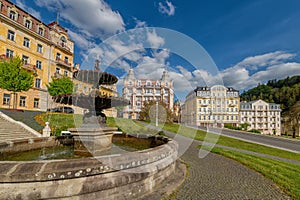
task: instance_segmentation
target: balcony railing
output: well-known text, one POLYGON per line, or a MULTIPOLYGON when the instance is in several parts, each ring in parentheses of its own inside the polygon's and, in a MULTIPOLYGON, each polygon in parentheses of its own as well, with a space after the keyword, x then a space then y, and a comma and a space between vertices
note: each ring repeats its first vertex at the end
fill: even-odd
POLYGON ((71 51, 71 50, 66 44, 66 43, 61 42, 57 42, 57 45, 69 51, 71 51))
POLYGON ((63 76, 63 75, 57 72, 55 72, 53 76, 55 78, 62 78, 63 76))
POLYGON ((56 62, 59 66, 60 65, 67 67, 72 67, 72 64, 68 62, 65 60, 59 59, 61 58, 56 58, 56 62))
POLYGON ((22 67, 27 70, 30 71, 34 72, 35 74, 36 72, 36 66, 28 63, 25 63, 25 65, 24 63, 22 67))

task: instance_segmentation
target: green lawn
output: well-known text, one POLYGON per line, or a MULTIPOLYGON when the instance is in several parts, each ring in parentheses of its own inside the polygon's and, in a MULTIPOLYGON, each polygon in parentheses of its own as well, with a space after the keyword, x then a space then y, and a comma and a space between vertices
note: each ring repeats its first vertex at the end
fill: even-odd
POLYGON ((217 144, 240 149, 251 151, 255 152, 269 155, 276 156, 283 158, 291 159, 300 161, 300 154, 289 152, 282 150, 265 146, 248 142, 227 137, 223 136, 218 137, 218 135, 217 134, 207 133, 204 131, 178 125, 179 124, 164 124, 163 129, 188 137, 193 138, 197 140, 204 141, 204 139, 208 142, 215 142, 217 139, 217 144))
POLYGON ((215 147, 210 151, 235 160, 258 172, 262 173, 266 177, 270 179, 285 191, 289 195, 294 199, 300 199, 300 166, 295 164, 288 163, 267 158, 264 158, 256 156, 230 150, 215 147))
POLYGON ((144 134, 153 134, 154 136, 158 132, 151 129, 149 129, 141 124, 134 121, 134 120, 122 118, 116 118, 108 117, 107 120, 107 126, 114 127, 118 127, 120 131, 124 132, 125 133, 144 134))
POLYGON ((52 132, 53 135, 59 135, 61 131, 64 131, 68 129, 69 128, 80 127, 82 124, 82 117, 84 116, 77 114, 71 114, 53 113, 44 113, 37 116, 36 115, 36 120, 41 124, 45 124, 46 121, 50 122, 50 125, 52 132))

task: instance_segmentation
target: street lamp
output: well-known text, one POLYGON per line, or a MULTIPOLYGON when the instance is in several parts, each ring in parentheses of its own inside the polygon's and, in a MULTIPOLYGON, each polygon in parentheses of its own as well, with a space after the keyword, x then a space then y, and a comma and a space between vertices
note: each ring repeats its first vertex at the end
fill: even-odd
POLYGON ((158 102, 156 102, 156 107, 155 120, 156 120, 155 122, 156 128, 158 125, 158 102))

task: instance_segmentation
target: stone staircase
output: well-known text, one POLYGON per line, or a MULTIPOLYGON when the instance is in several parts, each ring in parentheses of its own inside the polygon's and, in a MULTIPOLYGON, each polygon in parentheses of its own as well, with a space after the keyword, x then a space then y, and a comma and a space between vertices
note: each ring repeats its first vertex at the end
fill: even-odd
POLYGON ((20 139, 27 139, 37 137, 41 137, 41 134, 40 134, 24 124, 20 122, 14 120, 1 112, 0 113, 0 142, 3 141, 8 141, 20 139))

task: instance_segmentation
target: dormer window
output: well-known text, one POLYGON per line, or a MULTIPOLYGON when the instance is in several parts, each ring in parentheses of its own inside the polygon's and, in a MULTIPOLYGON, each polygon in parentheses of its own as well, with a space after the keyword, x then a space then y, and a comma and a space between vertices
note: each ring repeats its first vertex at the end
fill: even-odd
POLYGON ((63 35, 60 40, 61 40, 61 45, 62 47, 66 46, 67 41, 65 37, 63 35))
POLYGON ((40 27, 38 29, 38 34, 42 36, 44 35, 44 29, 40 27))
POLYGON ((30 29, 31 27, 31 21, 27 19, 25 21, 25 27, 30 29))
POLYGON ((16 20, 16 13, 14 11, 10 11, 9 14, 9 18, 13 20, 16 20))

